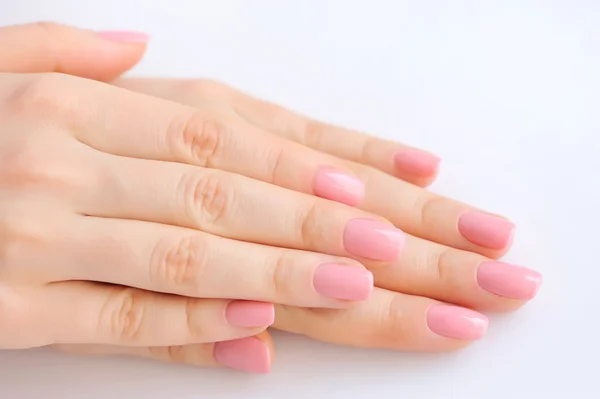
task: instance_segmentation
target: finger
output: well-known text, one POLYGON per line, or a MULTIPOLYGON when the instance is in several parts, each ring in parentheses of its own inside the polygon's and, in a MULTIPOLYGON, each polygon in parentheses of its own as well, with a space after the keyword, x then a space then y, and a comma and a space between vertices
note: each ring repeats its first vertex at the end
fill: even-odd
POLYGON ((273 305, 264 303, 191 298, 155 293, 127 287, 105 285, 86 282, 61 282, 48 285, 22 298, 13 293, 11 306, 5 308, 3 319, 13 321, 0 331, 0 344, 5 348, 22 348, 67 343, 84 343, 139 346, 167 346, 230 340, 252 336, 266 329, 274 321, 273 305))
POLYGON ((527 268, 493 260, 472 252, 459 250, 407 235, 407 241, 399 259, 385 267, 371 268, 374 275, 376 286, 390 290, 412 295, 422 296, 483 311, 508 311, 517 309, 535 296, 542 283, 542 277, 540 273, 527 268))
POLYGON ((487 329, 488 321, 484 315, 465 308, 440 303, 428 298, 411 296, 376 288, 370 299, 351 309, 341 310, 321 310, 280 306, 276 306, 276 320, 274 327, 283 330, 305 335, 318 340, 349 346, 391 349, 409 351, 437 352, 455 350, 466 346, 476 340, 482 338, 487 329))
MULTIPOLYGON (((43 258, 36 261, 45 268, 52 264, 51 281, 80 280, 104 282, 197 298, 229 298, 281 303, 300 306, 343 308, 353 305, 353 301, 366 300, 373 289, 373 275, 356 261, 314 253, 278 248, 231 240, 189 229, 139 221, 89 217, 79 217, 54 233, 61 237, 52 240, 52 249, 43 251, 43 258)), ((246 316, 254 316, 249 307, 246 316)), ((257 317, 261 320, 262 312, 257 317)))
POLYGON ((377 170, 353 163, 348 163, 348 167, 366 183, 366 195, 361 205, 362 209, 385 217, 405 232, 421 238, 456 248, 479 253, 496 259, 506 253, 511 246, 515 228, 514 224, 503 217, 479 210, 457 201, 436 194, 422 188, 394 178, 377 170))
POLYGON ((0 72, 23 73, 56 72, 68 74, 105 81, 111 80, 133 67, 140 59, 144 53, 148 39, 147 35, 135 32, 95 32, 50 22, 40 22, 31 24, 11 26, 0 28, 0 47, 3 51, 0 55, 0 72))
POLYGON ((89 190, 81 200, 80 213, 115 218, 131 218, 193 228, 228 238, 282 247, 306 250, 340 256, 350 256, 381 261, 392 261, 398 257, 403 243, 403 233, 384 220, 365 212, 340 204, 289 190, 231 173, 179 164, 109 156, 96 156, 98 166, 96 176, 100 176, 103 183, 89 190))
POLYGON ((6 81, 4 98, 11 104, 10 108, 30 116, 49 115, 43 122, 69 129, 80 141, 100 151, 122 156, 184 163, 232 172, 294 190, 315 195, 354 206, 360 203, 364 194, 363 183, 339 167, 342 161, 264 131, 238 118, 209 109, 200 110, 179 104, 113 87, 108 85, 63 75, 5 76, 6 81))
POLYGON ((249 122, 264 129, 314 149, 341 158, 373 167, 412 183, 421 186, 427 186, 435 179, 439 168, 440 158, 429 152, 391 141, 385 140, 362 133, 313 120, 298 114, 272 103, 260 100, 222 84, 210 81, 171 80, 165 79, 122 79, 116 83, 123 87, 195 106, 205 102, 207 98, 222 99, 233 108, 236 113, 249 122))
POLYGON ((255 336, 229 341, 201 344, 193 344, 178 346, 161 346, 139 347, 128 346, 67 344, 54 346, 55 348, 68 353, 102 356, 132 356, 165 362, 189 365, 196 367, 224 367, 236 370, 254 373, 266 373, 270 372, 273 359, 274 348, 272 339, 266 331, 255 336))
POLYGON ((440 158, 429 152, 388 140, 382 139, 352 130, 317 121, 300 115, 275 104, 257 99, 229 88, 234 109, 245 119, 265 129, 276 133, 286 138, 323 152, 348 160, 377 168, 391 175, 421 186, 426 186, 432 183, 438 173, 440 158))

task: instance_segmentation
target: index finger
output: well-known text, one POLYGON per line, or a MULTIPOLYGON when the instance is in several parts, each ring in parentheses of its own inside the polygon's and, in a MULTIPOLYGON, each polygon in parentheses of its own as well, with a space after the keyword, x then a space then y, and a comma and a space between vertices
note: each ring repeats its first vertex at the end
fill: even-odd
POLYGON ((349 171, 341 160, 271 134, 236 117, 211 109, 200 109, 114 87, 107 84, 56 74, 21 76, 22 82, 11 97, 21 108, 48 115, 59 123, 67 124, 77 139, 98 150, 121 156, 183 163, 232 172, 294 190, 315 195, 354 206, 359 204, 364 196, 364 184, 349 171))
POLYGON ((347 160, 370 166, 422 187, 429 185, 435 178, 439 168, 440 158, 427 151, 353 130, 329 124, 312 119, 275 104, 254 97, 223 84, 208 80, 156 79, 143 79, 136 78, 118 80, 117 85, 141 92, 193 105, 200 104, 210 98, 223 100, 242 118, 255 125, 290 140, 322 152, 347 160))

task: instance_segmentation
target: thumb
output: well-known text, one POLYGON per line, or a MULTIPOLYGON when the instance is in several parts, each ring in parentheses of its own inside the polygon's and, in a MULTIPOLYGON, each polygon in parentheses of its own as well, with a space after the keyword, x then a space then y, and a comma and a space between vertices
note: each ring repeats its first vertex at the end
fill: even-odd
POLYGON ((98 32, 90 31, 50 22, 38 22, 38 23, 5 27, 0 28, 0 72, 27 73, 59 72, 97 80, 108 81, 114 79, 137 64, 145 52, 148 39, 146 34, 135 32, 116 32, 112 31, 98 32))

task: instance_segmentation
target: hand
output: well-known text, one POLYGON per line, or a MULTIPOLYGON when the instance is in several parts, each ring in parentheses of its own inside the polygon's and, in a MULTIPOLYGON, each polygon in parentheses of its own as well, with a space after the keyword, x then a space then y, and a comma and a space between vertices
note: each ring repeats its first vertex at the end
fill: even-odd
MULTIPOLYGON (((276 133, 292 132, 291 138, 302 141, 302 132, 311 132, 307 137, 321 137, 312 146, 330 152, 335 151, 339 158, 362 161, 364 165, 342 162, 369 181, 370 187, 361 206, 382 214, 416 235, 446 243, 448 247, 409 236, 404 251, 398 259, 388 264, 368 264, 375 272, 377 285, 390 290, 377 288, 369 300, 352 309, 341 311, 317 311, 286 306, 277 308, 277 327, 333 342, 353 345, 415 350, 447 350, 465 345, 469 340, 447 339, 458 331, 435 332, 435 317, 457 322, 469 320, 459 314, 467 310, 444 307, 431 307, 436 302, 418 296, 427 296, 484 310, 512 310, 534 294, 540 281, 538 274, 523 269, 489 264, 479 267, 487 259, 474 253, 459 251, 451 247, 466 248, 495 258, 506 251, 512 227, 507 223, 508 235, 486 235, 486 229, 479 224, 470 225, 463 215, 473 208, 434 195, 391 177, 393 174, 422 185, 429 183, 436 171, 436 159, 426 155, 419 158, 413 149, 410 157, 400 155, 395 165, 392 161, 395 150, 405 151, 405 147, 304 119, 278 107, 255 100, 213 82, 121 81, 126 87, 193 104, 211 98, 211 105, 221 109, 234 109, 237 116, 276 133), (342 142, 349 144, 338 149, 330 143, 340 142, 328 137, 349 137, 342 142), (234 98, 247 104, 246 114, 239 110, 241 102, 235 102, 234 98), (364 166, 369 164, 389 173, 382 173, 364 166), (436 223, 443 229, 441 234, 431 227, 436 223), (361 159, 358 154, 363 146, 366 157, 361 159), (488 248, 480 237, 488 237, 488 248), (389 195, 390 186, 397 195, 389 195), (457 221, 462 217, 462 222, 457 230, 457 221), (423 205, 413 210, 414 203, 423 205), (419 215, 426 216, 421 223, 419 215), (287 129, 285 124, 297 128, 287 129)), ((197 364, 205 364, 192 354, 204 353, 197 345, 178 349, 176 357, 197 364)), ((457 330, 475 332, 475 338, 484 332, 486 324, 484 316, 474 313, 474 325, 467 323, 457 330)), ((113 44, 129 54, 139 50, 139 45, 113 44)), ((130 352, 127 348, 114 347, 107 351, 130 352)))
POLYGON ((306 118, 274 104, 257 99, 218 82, 206 80, 166 79, 122 79, 115 82, 118 86, 195 106, 210 105, 277 135, 339 158, 346 167, 367 183, 365 198, 358 207, 384 217, 409 234, 402 253, 395 261, 379 265, 366 260, 365 265, 374 273, 376 289, 370 298, 356 307, 342 311, 277 306, 275 327, 334 343, 354 346, 431 351, 452 349, 464 346, 484 333, 487 321, 484 316, 458 307, 431 308, 427 323, 415 323, 431 304, 428 298, 481 311, 513 311, 534 297, 543 280, 536 271, 496 261, 510 249, 514 225, 507 219, 432 193, 418 186, 425 186, 432 182, 437 172, 439 159, 424 151, 306 118), (440 339, 439 334, 459 339, 451 341, 440 339))
POLYGON ((220 83, 208 80, 122 79, 113 84, 132 90, 198 107, 206 104, 277 135, 338 158, 345 167, 366 183, 365 197, 358 207, 386 218, 407 233, 405 244, 398 258, 384 262, 375 262, 371 259, 360 259, 374 275, 376 288, 369 299, 355 307, 342 311, 304 308, 276 305, 275 328, 302 334, 321 340, 345 345, 419 351, 442 351, 460 348, 483 336, 487 327, 487 317, 466 308, 487 311, 508 311, 515 310, 534 297, 541 283, 541 276, 535 271, 493 260, 505 254, 510 247, 515 226, 507 219, 432 193, 417 185, 429 185, 437 172, 438 158, 423 151, 309 119, 273 104, 256 99, 220 83), (447 303, 435 304, 431 299, 447 303))
MULTIPOLYGON (((373 286, 372 274, 350 256, 386 261, 398 257, 405 235, 383 219, 349 206, 313 196, 315 190, 324 197, 355 201, 362 184, 338 166, 339 160, 261 131, 251 125, 208 108, 194 108, 69 75, 0 73, 0 193, 0 319, 8 321, 0 331, 0 348, 26 348, 56 344, 95 344, 156 347, 229 341, 215 344, 208 362, 265 372, 269 366, 269 347, 253 337, 274 322, 274 303, 304 307, 348 308, 369 297, 373 286), (240 358, 252 354, 251 364, 240 358), (341 177, 341 185, 328 184, 341 177)), ((29 41, 47 40, 49 32, 65 33, 53 25, 37 25, 7 29, 0 33, 4 46, 18 46, 24 34, 29 41)), ((115 45, 95 33, 77 31, 80 39, 100 47, 115 45)))

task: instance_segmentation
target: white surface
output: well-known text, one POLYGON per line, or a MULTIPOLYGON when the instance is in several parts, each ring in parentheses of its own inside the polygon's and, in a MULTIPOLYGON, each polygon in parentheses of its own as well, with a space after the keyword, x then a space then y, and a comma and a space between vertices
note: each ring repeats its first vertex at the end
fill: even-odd
POLYGON ((600 2, 590 1, 307 1, 135 1, 3 0, 0 15, 1 24, 47 19, 94 28, 124 28, 146 30, 154 36, 149 53, 135 74, 214 77, 320 118, 431 149, 443 157, 443 172, 434 190, 511 216, 518 226, 516 241, 510 260, 537 268, 545 274, 545 283, 537 299, 517 314, 493 317, 488 337, 462 352, 437 356, 339 348, 285 335, 277 335, 278 358, 271 376, 254 376, 165 365, 136 360, 85 358, 42 352, 0 352, 0 398, 34 398, 280 398, 562 398, 568 392, 579 398, 598 398, 600 267, 598 260, 600 208, 600 2))

